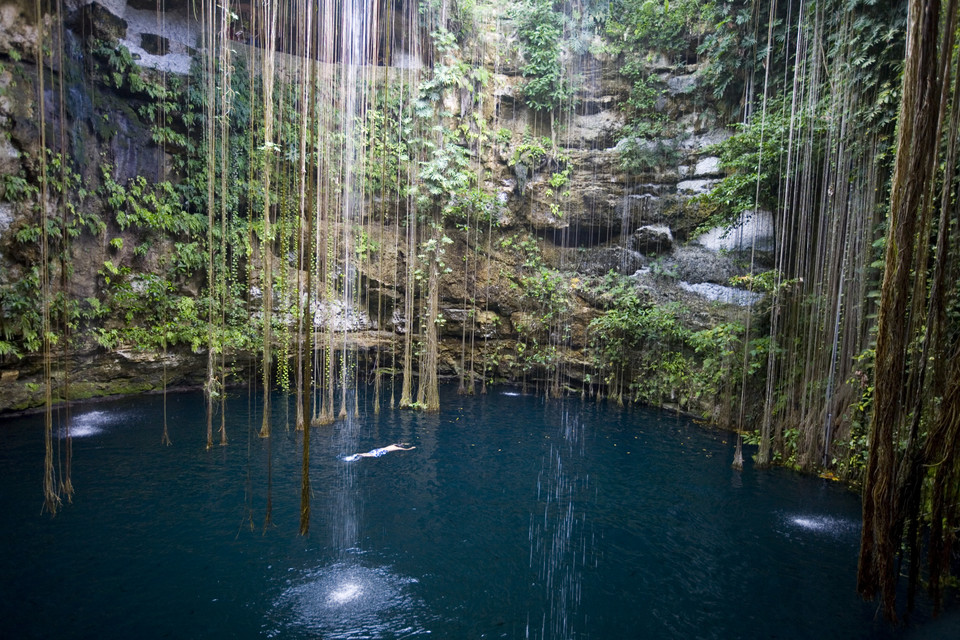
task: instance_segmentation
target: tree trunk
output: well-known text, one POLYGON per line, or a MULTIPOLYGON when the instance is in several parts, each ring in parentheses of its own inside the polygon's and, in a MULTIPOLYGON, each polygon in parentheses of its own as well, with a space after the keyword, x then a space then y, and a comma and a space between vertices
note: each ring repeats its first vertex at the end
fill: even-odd
POLYGON ((894 176, 892 181, 884 273, 879 310, 876 352, 874 410, 870 426, 870 452, 865 479, 863 502, 863 524, 858 571, 858 590, 864 598, 871 599, 881 593, 885 615, 892 620, 896 619, 896 574, 895 557, 900 542, 896 526, 898 509, 894 491, 898 438, 903 418, 904 400, 902 393, 907 377, 906 371, 911 279, 911 271, 915 251, 918 210, 933 173, 933 162, 936 157, 936 135, 940 89, 937 58, 940 10, 940 0, 911 0, 909 8, 907 46, 894 176))

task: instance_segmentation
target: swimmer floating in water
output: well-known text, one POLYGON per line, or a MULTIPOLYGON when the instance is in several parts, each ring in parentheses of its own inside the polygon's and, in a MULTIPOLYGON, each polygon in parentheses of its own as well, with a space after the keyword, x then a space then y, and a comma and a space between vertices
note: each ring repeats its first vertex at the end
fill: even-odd
POLYGON ((371 451, 342 456, 341 460, 349 462, 357 460, 362 457, 372 457, 377 458, 382 456, 391 451, 407 451, 417 448, 407 443, 396 443, 384 447, 371 450, 371 451))

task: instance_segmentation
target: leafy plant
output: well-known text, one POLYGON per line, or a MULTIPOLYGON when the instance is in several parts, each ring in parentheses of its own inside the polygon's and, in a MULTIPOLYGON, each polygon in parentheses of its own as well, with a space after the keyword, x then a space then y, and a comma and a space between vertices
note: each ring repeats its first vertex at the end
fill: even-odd
POLYGON ((711 2, 704 5, 703 19, 713 25, 707 31, 697 51, 708 59, 709 63, 703 74, 704 85, 712 88, 713 97, 729 105, 736 105, 742 93, 744 83, 762 61, 762 53, 757 41, 757 30, 754 25, 767 23, 769 9, 764 5, 758 5, 758 15, 754 15, 754 4, 749 0, 733 0, 729 2, 711 2))
POLYGON ((589 324, 590 343, 594 354, 594 361, 613 394, 619 398, 626 391, 632 400, 659 404, 669 400, 694 409, 700 405, 690 405, 699 399, 715 399, 724 387, 736 381, 743 327, 738 323, 722 323, 714 327, 693 331, 684 322, 685 310, 677 304, 653 304, 642 297, 633 278, 612 273, 588 286, 595 301, 604 311, 589 324))
POLYGON ((605 22, 605 32, 612 45, 629 56, 642 56, 652 50, 666 56, 674 62, 685 62, 696 43, 705 30, 706 24, 701 16, 715 3, 711 0, 674 0, 667 2, 657 2, 649 0, 614 0, 610 4, 608 16, 605 22))
POLYGON ((747 124, 737 125, 737 133, 714 147, 713 151, 719 154, 720 167, 728 173, 710 192, 698 197, 697 201, 707 218, 704 227, 720 226, 737 220, 742 213, 757 209, 776 210, 779 205, 779 186, 785 164, 787 147, 784 143, 790 126, 789 114, 775 104, 768 111, 747 124))
POLYGON ((3 349, 7 354, 18 357, 26 352, 36 352, 43 346, 42 334, 40 270, 39 266, 34 266, 11 283, 0 285, 0 335, 4 344, 3 349))
POLYGON ((549 138, 545 137, 538 138, 525 131, 521 142, 514 147, 508 165, 513 168, 521 195, 524 193, 526 185, 536 172, 545 168, 554 170, 550 178, 551 186, 558 189, 565 185, 572 169, 568 156, 556 147, 549 138))
POLYGON ((526 81, 523 87, 523 97, 528 106, 536 111, 553 111, 564 105, 569 107, 575 105, 576 81, 568 76, 565 70, 563 50, 564 14, 555 8, 553 0, 520 0, 509 12, 515 23, 523 61, 519 70, 526 81))
POLYGON ((0 187, 3 199, 10 202, 23 202, 34 199, 38 192, 37 186, 29 182, 21 169, 18 174, 10 174, 6 173, 0 176, 0 187))

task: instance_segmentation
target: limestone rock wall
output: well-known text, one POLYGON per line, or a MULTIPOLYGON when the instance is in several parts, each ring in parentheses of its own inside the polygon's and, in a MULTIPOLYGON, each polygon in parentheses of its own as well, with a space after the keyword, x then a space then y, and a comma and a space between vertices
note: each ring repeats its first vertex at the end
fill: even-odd
MULTIPOLYGON (((697 241, 693 232, 700 223, 690 199, 708 191, 724 175, 711 147, 732 135, 715 108, 702 97, 710 93, 700 86, 701 64, 673 65, 651 56, 648 72, 667 88, 656 108, 674 125, 672 138, 645 144, 665 144, 677 151, 673 160, 636 175, 622 169, 622 128, 626 120, 621 106, 630 93, 630 84, 619 72, 622 60, 611 56, 584 54, 574 71, 581 78, 576 107, 557 119, 551 131, 549 116, 529 110, 523 103, 519 54, 507 8, 497 5, 487 16, 487 22, 500 28, 483 30, 483 62, 492 76, 483 105, 490 128, 509 131, 511 139, 484 165, 491 177, 485 187, 498 193, 507 210, 502 221, 505 227, 533 228, 548 243, 580 250, 580 266, 591 273, 606 273, 610 268, 631 275, 656 260, 686 261, 688 254, 675 251, 684 244, 697 241), (521 168, 512 163, 517 147, 530 137, 554 138, 571 171, 561 195, 548 184, 557 166, 545 160, 521 168), (653 241, 650 229, 661 229, 656 235, 664 242, 653 241)), ((718 248, 710 244, 704 247, 713 253, 718 248)))
MULTIPOLYGON (((650 69, 668 89, 657 106, 676 125, 676 137, 665 142, 677 150, 674 161, 635 175, 622 170, 622 104, 630 89, 616 58, 585 54, 576 66, 583 80, 575 109, 554 119, 526 108, 522 96, 521 62, 507 11, 500 3, 488 3, 476 50, 463 52, 488 70, 490 79, 478 100, 487 126, 499 140, 482 158, 485 190, 502 204, 498 234, 532 233, 547 264, 572 280, 613 271, 632 276, 651 303, 680 302, 697 311, 690 315, 703 327, 727 313, 713 305, 714 300, 733 302, 691 285, 708 284, 722 287, 745 267, 735 259, 739 248, 748 247, 741 232, 734 247, 714 235, 702 241, 693 236, 698 222, 689 199, 708 190, 723 174, 710 147, 729 135, 713 108, 695 97, 700 68, 695 64, 676 67, 652 60, 650 69), (525 141, 545 138, 557 144, 550 157, 517 161, 518 150, 525 141), (560 191, 549 186, 552 174, 569 168, 566 185, 560 191)), ((197 44, 197 30, 185 2, 167 1, 167 14, 158 17, 152 0, 68 1, 63 61, 48 62, 47 88, 58 73, 66 86, 65 122, 47 101, 47 136, 66 136, 85 191, 92 193, 102 182, 99 165, 109 162, 119 183, 139 175, 157 181, 171 160, 154 143, 126 96, 84 78, 81 34, 88 33, 126 45, 142 68, 185 74, 197 44)), ((471 331, 469 362, 497 364, 490 371, 493 378, 510 379, 516 375, 517 345, 522 335, 557 344, 569 376, 581 375, 590 359, 587 327, 603 308, 586 290, 574 296, 562 338, 526 309, 517 283, 518 259, 494 244, 468 274, 463 271, 470 248, 465 237, 453 229, 449 263, 454 270, 441 279, 442 344, 440 358, 441 375, 453 377, 464 368, 464 336, 471 331)), ((0 171, 35 181, 40 137, 36 96, 37 68, 31 53, 36 34, 31 1, 0 0, 0 171)), ((83 382, 74 386, 79 398, 161 388, 164 368, 162 354, 105 350, 89 343, 64 368, 83 382)), ((367 320, 353 339, 363 352, 396 347, 410 327, 397 298, 397 271, 380 273, 368 264, 364 276, 368 317, 390 318, 380 324, 367 320)), ((73 246, 70 295, 80 300, 97 295, 104 261, 112 260, 146 272, 156 267, 155 254, 135 258, 129 249, 110 248, 104 235, 80 237, 73 246)), ((15 238, 29 223, 29 212, 0 186, 0 283, 16 283, 39 258, 15 238)), ((0 412, 40 404, 38 357, 0 356, 0 412)), ((167 384, 200 385, 205 355, 182 350, 167 356, 167 384)), ((83 203, 84 215, 106 215, 104 203, 88 197, 83 203)), ((769 238, 771 230, 762 224, 749 226, 747 237, 769 238)), ((390 260, 401 266, 406 258, 402 245, 390 260)), ((383 220, 385 234, 397 231, 396 221, 383 220)), ((106 219, 113 237, 124 237, 114 223, 106 219)), ((397 64, 408 68, 414 63, 398 56, 397 64)))
MULTIPOLYGON (((55 13, 42 16, 45 44, 43 75, 39 73, 35 45, 38 32, 34 3, 18 0, 0 0, 0 175, 0 284, 16 294, 1 298, 4 333, 15 328, 21 315, 39 313, 38 309, 21 307, 20 297, 28 297, 40 259, 38 242, 29 240, 36 224, 38 197, 23 193, 23 186, 40 184, 41 116, 37 88, 42 76, 44 87, 44 132, 47 148, 65 149, 66 163, 76 174, 71 201, 77 220, 84 220, 82 232, 71 238, 67 265, 67 295, 74 301, 96 298, 103 284, 104 263, 110 261, 128 266, 136 272, 147 273, 156 268, 157 251, 141 256, 133 255, 134 235, 112 220, 105 202, 96 194, 103 185, 102 167, 110 167, 113 179, 122 185, 137 175, 156 182, 170 160, 152 140, 150 130, 136 111, 137 100, 89 76, 84 36, 126 44, 147 68, 190 69, 186 46, 193 36, 179 28, 186 24, 186 3, 174 8, 161 32, 149 26, 147 16, 156 17, 155 4, 106 0, 102 2, 68 1, 63 4, 63 30, 57 28, 55 13), (182 33, 179 43, 167 46, 171 63, 178 51, 187 64, 164 66, 140 48, 141 35, 182 33), (104 233, 90 233, 96 219, 103 222, 104 233), (108 239, 123 239, 125 248, 110 247, 108 239)), ((59 349, 53 355, 57 360, 58 389, 65 380, 74 399, 155 390, 167 386, 196 386, 201 382, 204 365, 200 355, 185 351, 167 354, 103 349, 85 337, 64 358, 59 349)), ((43 404, 42 355, 0 353, 0 412, 25 409, 43 404)), ((56 157, 47 156, 51 186, 47 211, 57 211, 56 193, 61 181, 56 157)), ((60 283, 62 266, 55 261, 51 280, 60 283)), ((57 235, 51 244, 62 243, 57 235)))

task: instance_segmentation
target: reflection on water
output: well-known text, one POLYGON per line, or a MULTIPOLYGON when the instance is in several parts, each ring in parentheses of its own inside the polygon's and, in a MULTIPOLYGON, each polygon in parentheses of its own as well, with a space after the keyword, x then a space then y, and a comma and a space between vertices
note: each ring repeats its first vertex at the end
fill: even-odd
POLYGON ((371 568, 345 563, 337 563, 304 574, 285 590, 274 604, 272 615, 275 627, 267 631, 268 637, 281 637, 291 632, 299 635, 305 632, 325 638, 380 638, 413 637, 430 633, 425 627, 425 605, 411 591, 417 579, 395 575, 387 567, 371 568))

